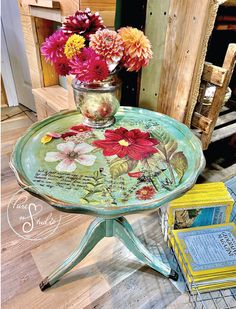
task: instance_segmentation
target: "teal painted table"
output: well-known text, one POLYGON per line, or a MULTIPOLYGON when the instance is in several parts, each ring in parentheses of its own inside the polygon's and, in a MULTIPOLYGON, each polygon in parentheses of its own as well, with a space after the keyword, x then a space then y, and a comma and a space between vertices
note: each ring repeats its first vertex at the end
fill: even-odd
POLYGON ((82 115, 76 111, 57 114, 33 125, 17 142, 12 155, 11 164, 20 185, 33 194, 44 200, 60 211, 93 215, 97 217, 90 225, 78 247, 55 271, 41 282, 40 287, 42 291, 51 286, 83 259, 102 238, 117 236, 138 259, 167 277, 177 280, 178 274, 154 256, 146 249, 135 235, 124 215, 152 210, 177 197, 192 187, 204 167, 205 162, 199 141, 186 126, 165 115, 138 108, 122 107, 116 115, 116 121, 111 127, 104 129, 92 129, 82 124, 82 115))

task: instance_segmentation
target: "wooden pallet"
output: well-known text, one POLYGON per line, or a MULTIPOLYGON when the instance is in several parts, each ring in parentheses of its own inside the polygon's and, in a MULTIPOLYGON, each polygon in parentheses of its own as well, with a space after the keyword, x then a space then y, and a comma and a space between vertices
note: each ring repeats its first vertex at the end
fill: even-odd
POLYGON ((212 134, 211 141, 212 142, 219 141, 217 140, 223 139, 236 133, 236 109, 233 109, 229 107, 224 106, 221 111, 217 120, 215 128, 212 134))
POLYGON ((221 110, 225 97, 228 86, 234 69, 236 56, 236 44, 229 44, 225 57, 224 62, 222 67, 215 66, 206 62, 205 64, 202 77, 203 83, 205 85, 199 99, 199 103, 196 107, 191 123, 193 127, 199 129, 200 137, 202 144, 203 149, 207 149, 208 146, 211 141, 215 141, 233 134, 236 130, 234 121, 235 115, 234 110, 228 112, 228 114, 224 109, 223 113, 221 110), (201 114, 203 101, 207 87, 207 82, 216 86, 216 90, 211 104, 207 113, 201 114), (221 111, 223 114, 219 115, 221 111))

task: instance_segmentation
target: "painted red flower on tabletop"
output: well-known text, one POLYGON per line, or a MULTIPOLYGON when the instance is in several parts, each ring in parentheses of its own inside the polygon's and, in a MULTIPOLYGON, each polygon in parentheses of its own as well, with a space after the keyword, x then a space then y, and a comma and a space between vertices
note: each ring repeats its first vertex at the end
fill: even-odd
POLYGON ((69 131, 62 134, 61 136, 64 140, 67 137, 73 136, 78 134, 81 133, 93 131, 91 130, 93 129, 85 125, 81 124, 78 125, 76 125, 70 128, 69 131))
POLYGON ((103 148, 103 155, 108 156, 117 155, 120 159, 126 156, 134 160, 140 160, 148 157, 152 154, 156 153, 158 150, 154 146, 158 144, 158 140, 151 138, 149 132, 143 132, 137 129, 128 130, 122 127, 114 130, 105 130, 105 140, 97 140, 93 142, 93 145, 99 148, 103 148))
POLYGON ((76 125, 70 128, 70 131, 77 132, 75 133, 80 133, 85 132, 92 131, 92 128, 82 124, 78 124, 80 125, 76 125))
POLYGON ((150 199, 154 196, 156 192, 154 188, 155 187, 149 186, 145 186, 140 189, 136 191, 136 197, 141 200, 145 200, 150 199))

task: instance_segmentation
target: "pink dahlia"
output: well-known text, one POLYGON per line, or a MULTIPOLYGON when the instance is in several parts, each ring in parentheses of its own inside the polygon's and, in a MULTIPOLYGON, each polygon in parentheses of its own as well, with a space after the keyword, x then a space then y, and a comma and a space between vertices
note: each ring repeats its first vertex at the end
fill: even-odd
POLYGON ((149 61, 152 57, 153 54, 151 48, 151 44, 147 37, 145 36, 143 32, 135 28, 129 27, 123 27, 118 30, 119 33, 123 41, 124 47, 124 55, 122 59, 122 61, 124 65, 127 69, 127 71, 137 71, 143 67, 148 65, 149 61))
POLYGON ((109 74, 108 68, 106 62, 90 48, 84 48, 79 55, 75 56, 72 60, 68 61, 71 68, 70 73, 75 75, 78 80, 82 82, 86 82, 101 81, 107 78, 109 74))
POLYGON ((156 191, 154 187, 150 186, 145 186, 140 189, 136 191, 136 197, 141 200, 145 200, 150 199, 155 195, 156 191))
POLYGON ((98 54, 102 56, 106 61, 108 65, 110 71, 114 70, 114 69, 118 64, 122 57, 124 48, 123 46, 123 42, 120 35, 115 31, 113 31, 108 29, 104 29, 102 30, 98 30, 94 35, 93 33, 90 37, 90 42, 89 46, 98 54))
POLYGON ((41 52, 47 62, 55 63, 64 59, 66 59, 66 57, 64 53, 64 49, 68 36, 61 30, 57 30, 57 31, 45 40, 41 47, 41 52))
POLYGON ((98 30, 104 28, 102 17, 100 16, 98 12, 92 14, 90 9, 88 8, 84 11, 78 11, 73 15, 67 17, 65 23, 64 21, 63 26, 62 28, 65 33, 74 34, 79 34, 83 36, 87 41, 89 40, 89 36, 94 33, 98 30))
POLYGON ((76 75, 76 79, 81 81, 85 81, 86 77, 88 73, 87 61, 81 62, 78 56, 76 56, 69 61, 70 69, 70 74, 76 75))
POLYGON ((78 55, 78 60, 82 63, 84 63, 90 60, 91 59, 93 59, 97 57, 99 58, 99 54, 98 56, 95 51, 91 48, 83 48, 81 52, 78 55))
POLYGON ((138 129, 134 129, 130 130, 130 131, 122 127, 114 130, 105 130, 105 140, 97 140, 93 142, 93 145, 99 148, 103 148, 103 155, 108 156, 117 155, 120 159, 126 156, 134 160, 140 160, 150 156, 158 151, 154 146, 160 143, 155 139, 150 137, 150 134, 147 132, 143 132, 138 129))

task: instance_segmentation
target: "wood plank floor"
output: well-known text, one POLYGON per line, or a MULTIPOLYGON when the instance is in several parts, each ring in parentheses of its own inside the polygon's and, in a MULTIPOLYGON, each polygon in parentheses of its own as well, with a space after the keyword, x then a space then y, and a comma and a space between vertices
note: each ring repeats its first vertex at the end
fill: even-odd
MULTIPOLYGON (((2 308, 14 309, 61 308, 84 308, 88 309, 93 308, 117 309, 130 308, 142 308, 146 309, 153 308, 185 309, 192 308, 187 294, 181 294, 168 279, 164 278, 151 269, 140 264, 136 259, 118 240, 107 238, 101 241, 81 264, 73 269, 51 288, 42 293, 38 286, 39 282, 67 257, 79 242, 93 217, 61 213, 61 224, 55 233, 46 239, 38 241, 33 241, 22 239, 11 230, 7 220, 7 206, 11 197, 19 188, 14 175, 8 164, 12 149, 15 142, 35 120, 35 114, 24 108, 4 109, 2 113, 2 202, 1 206, 2 224, 2 308)), ((156 244, 160 242, 162 238, 159 224, 157 220, 157 214, 154 212, 150 214, 134 215, 128 217, 134 228, 135 232, 149 249, 155 252, 156 244)), ((58 212, 53 209, 49 209, 54 215, 58 212)))

